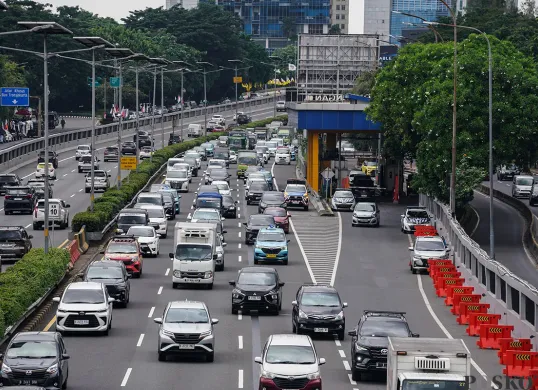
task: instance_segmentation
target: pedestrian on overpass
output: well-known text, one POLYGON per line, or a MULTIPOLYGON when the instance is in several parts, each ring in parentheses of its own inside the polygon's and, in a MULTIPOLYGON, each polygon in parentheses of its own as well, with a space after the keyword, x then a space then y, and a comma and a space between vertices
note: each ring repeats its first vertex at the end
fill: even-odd
POLYGON ((65 127, 66 122, 64 118, 62 117, 61 122, 61 126, 63 130, 65 127))

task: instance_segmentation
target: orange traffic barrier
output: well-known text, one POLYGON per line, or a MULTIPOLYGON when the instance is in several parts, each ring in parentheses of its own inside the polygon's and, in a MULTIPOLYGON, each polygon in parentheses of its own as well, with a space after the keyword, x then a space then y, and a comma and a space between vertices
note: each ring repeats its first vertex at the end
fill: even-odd
POLYGON ((466 303, 468 302, 463 303, 459 302, 459 315, 457 319, 458 324, 465 325, 469 323, 469 315, 472 313, 487 313, 488 309, 490 308, 490 304, 482 303, 466 303))
POLYGON ((504 338, 499 340, 500 349, 497 354, 499 358, 499 362, 501 365, 505 365, 505 357, 506 351, 511 350, 516 351, 531 351, 532 347, 531 339, 520 339, 504 338))
POLYGON ((66 247, 66 249, 70 252, 71 258, 70 263, 73 264, 79 259, 81 254, 78 247, 78 243, 77 240, 72 240, 66 247))
POLYGON ((479 336, 479 330, 482 325, 498 325, 498 323, 501 318, 501 314, 476 313, 469 313, 469 323, 466 332, 469 336, 479 336))
POLYGON ((346 177, 342 179, 342 187, 345 188, 349 188, 350 186, 349 181, 349 177, 346 177))
POLYGON ((510 377, 528 377, 532 374, 530 371, 538 368, 538 352, 525 351, 511 350, 507 350, 505 357, 505 367, 503 370, 503 374, 510 377))
POLYGON ((433 279, 437 272, 452 272, 456 271, 456 268, 453 263, 449 260, 445 260, 429 259, 428 261, 430 277, 433 279))
POLYGON ((416 237, 423 236, 434 236, 438 235, 436 230, 434 226, 428 225, 418 225, 420 226, 415 226, 414 236, 416 237))
POLYGON ((537 369, 534 368, 529 370, 529 378, 532 382, 532 387, 530 387, 530 390, 538 390, 538 369, 537 369))
POLYGON ((436 272, 435 276, 433 278, 433 283, 435 288, 437 288, 439 284, 439 279, 444 278, 460 278, 462 273, 455 271, 444 272, 440 271, 442 272, 436 272))
POLYGON ((446 306, 452 306, 453 302, 453 298, 455 294, 473 294, 474 290, 474 287, 470 286, 447 286, 446 289, 446 297, 444 302, 446 306))
POLYGON ((456 315, 460 315, 459 308, 459 304, 462 303, 480 303, 482 296, 477 294, 454 294, 453 297, 453 305, 450 310, 452 314, 456 315))
POLYGON ((477 342, 477 346, 482 349, 500 349, 500 344, 499 339, 512 337, 511 333, 514 329, 514 326, 510 325, 480 325, 479 336, 480 338, 477 342))
POLYGON ((462 286, 465 281, 465 279, 461 278, 456 278, 450 277, 446 278, 442 277, 442 278, 437 279, 436 295, 439 297, 446 297, 446 288, 449 286, 462 286))

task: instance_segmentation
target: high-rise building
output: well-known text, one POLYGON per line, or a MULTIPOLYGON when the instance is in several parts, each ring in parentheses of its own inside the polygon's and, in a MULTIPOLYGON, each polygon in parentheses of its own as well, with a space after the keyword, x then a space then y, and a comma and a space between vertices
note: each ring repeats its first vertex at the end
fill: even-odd
POLYGON ((182 8, 189 9, 195 8, 198 6, 199 0, 166 0, 166 3, 165 8, 168 9, 176 5, 178 5, 182 8))
POLYGON ((284 47, 290 44, 290 38, 298 34, 328 34, 330 25, 330 0, 274 0, 270 1, 258 0, 216 0, 217 4, 222 6, 226 9, 239 15, 243 21, 245 33, 251 36, 253 40, 261 44, 270 52, 276 49, 284 47))
POLYGON ((341 34, 347 34, 349 26, 350 20, 349 16, 350 6, 350 1, 354 0, 331 0, 331 9, 330 14, 331 26, 336 25, 339 27, 341 34))
POLYGON ((391 0, 351 0, 350 4, 349 25, 348 32, 351 34, 376 34, 385 40, 389 38, 390 30, 391 0))

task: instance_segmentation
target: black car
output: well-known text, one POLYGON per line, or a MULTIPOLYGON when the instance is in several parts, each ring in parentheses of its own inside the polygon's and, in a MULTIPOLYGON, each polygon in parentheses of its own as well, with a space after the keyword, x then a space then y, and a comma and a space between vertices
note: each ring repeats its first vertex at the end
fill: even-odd
POLYGON ((234 200, 232 196, 230 195, 223 195, 222 197, 224 210, 223 211, 223 217, 226 218, 231 218, 236 219, 237 217, 237 205, 239 202, 234 200))
POLYGON ((139 149, 140 148, 147 146, 152 146, 152 141, 151 136, 147 135, 139 135, 138 140, 139 149))
POLYGON ((387 366, 387 359, 388 337, 420 337, 410 331, 404 312, 376 311, 365 310, 356 327, 347 333, 352 336, 351 349, 351 367, 353 380, 360 381, 363 373, 374 372, 386 372, 387 366))
POLYGON ((274 191, 267 191, 263 193, 259 203, 258 209, 258 213, 263 214, 266 208, 271 207, 281 207, 287 210, 287 205, 284 194, 280 192, 274 191))
POLYGON ((89 265, 85 273, 80 274, 84 281, 101 283, 105 285, 110 296, 120 303, 122 307, 127 307, 130 299, 130 280, 131 276, 127 271, 126 267, 122 261, 104 261, 95 261, 89 265))
POLYGON ((62 336, 56 332, 18 332, 11 340, 5 352, 1 357, 3 361, 1 373, 1 382, 4 387, 14 388, 10 386, 40 386, 50 389, 66 389, 69 372, 69 368, 68 361, 70 357, 67 352, 62 336))
POLYGON ((214 158, 217 159, 224 160, 228 169, 229 166, 229 153, 227 150, 217 149, 216 149, 214 153, 214 158))
POLYGON ((277 226, 273 216, 269 215, 251 215, 246 223, 242 223, 245 227, 245 244, 249 245, 253 244, 257 237, 259 230, 271 226, 277 226))
POLYGON ((184 157, 184 162, 189 164, 192 168, 191 174, 192 172, 192 177, 197 177, 198 175, 198 169, 196 161, 196 159, 191 157, 184 157))
POLYGON ((5 187, 4 207, 4 211, 5 215, 9 215, 16 212, 32 214, 37 200, 37 196, 36 195, 33 187, 29 186, 17 186, 15 187, 5 187))
POLYGON ((261 202, 261 200, 263 193, 269 191, 269 187, 267 183, 255 181, 251 183, 248 191, 245 195, 247 205, 249 205, 253 203, 257 203, 261 202))
POLYGON ((242 125, 247 124, 250 122, 248 115, 244 114, 239 114, 236 121, 238 125, 242 125))
POLYGON ((0 258, 2 262, 10 260, 11 262, 21 258, 32 249, 32 245, 31 240, 34 236, 28 235, 24 227, 20 226, 0 226, 0 258))
MULTIPOLYGON (((144 130, 139 130, 138 133, 138 137, 147 137, 149 136, 149 132, 144 130)), ((135 142, 135 144, 137 140, 137 136, 136 133, 133 137, 133 142, 135 142)))
POLYGON ((302 334, 314 334, 325 335, 336 334, 339 340, 343 340, 345 333, 345 318, 343 309, 347 307, 347 303, 341 301, 340 297, 336 289, 332 286, 316 285, 303 285, 298 290, 296 296, 296 300, 292 302, 292 325, 293 333, 302 334))
POLYGON ((136 155, 136 146, 135 142, 133 142, 127 141, 122 144, 121 153, 124 155, 136 155))
MULTIPOLYGON (((49 150, 48 153, 48 160, 50 164, 51 162, 53 166, 56 170, 58 167, 58 156, 56 152, 49 150)), ((45 151, 43 150, 39 152, 38 157, 38 164, 40 163, 44 163, 45 161, 45 151)))
POLYGON ((232 313, 236 314, 239 310, 243 311, 268 312, 278 315, 282 305, 282 288, 285 283, 280 281, 278 273, 275 268, 265 267, 245 267, 239 271, 237 281, 230 281, 229 284, 235 287, 232 292, 232 313))
MULTIPOLYGON (((27 185, 33 188, 37 199, 44 199, 45 191, 45 180, 43 179, 30 179, 32 180, 28 180, 27 185)), ((48 194, 49 198, 53 198, 53 192, 52 187, 54 184, 49 182, 48 185, 48 194)))
POLYGON ((181 143, 182 142, 180 134, 170 134, 169 137, 168 144, 169 146, 175 144, 181 143))
POLYGON ((0 195, 4 195, 5 193, 5 187, 14 186, 18 186, 22 184, 22 182, 18 175, 14 174, 0 174, 0 195))
POLYGON ((106 147, 104 151, 104 162, 113 161, 118 161, 119 157, 119 151, 118 147, 114 146, 110 146, 112 147, 106 147))
POLYGON ((174 195, 170 192, 162 192, 164 202, 164 206, 165 212, 167 219, 172 220, 174 220, 176 215, 176 204, 174 195))

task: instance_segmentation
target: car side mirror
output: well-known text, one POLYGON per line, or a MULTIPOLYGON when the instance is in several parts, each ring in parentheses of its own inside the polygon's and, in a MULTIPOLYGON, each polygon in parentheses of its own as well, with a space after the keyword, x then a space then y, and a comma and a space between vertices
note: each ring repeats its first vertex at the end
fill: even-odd
POLYGON ((132 274, 127 274, 126 277, 127 279, 131 279, 132 278, 132 274))
POLYGON ((78 272, 77 277, 82 278, 84 277, 84 273, 82 272, 80 273, 79 274, 78 272))
POLYGON ((212 318, 211 323, 214 325, 219 323, 219 320, 217 319, 213 319, 212 318))
POLYGON ((402 218, 406 217, 402 214, 401 217, 402 218))
POLYGON ((297 301, 295 300, 293 301, 292 302, 292 306, 297 306, 297 301))
POLYGON ((236 282, 232 280, 233 281, 229 281, 229 285, 234 286, 236 285, 236 282))
POLYGON ((158 324, 162 324, 162 318, 154 318, 154 322, 158 324))
POLYGON ((285 285, 285 282, 279 282, 279 286, 282 287, 285 285))
POLYGON ((28 237, 29 239, 33 239, 35 237, 33 235, 29 235, 28 237))
POLYGON ((101 251, 98 253, 103 254, 105 253, 105 250, 99 250, 101 251))
POLYGON ((68 360, 70 359, 70 355, 66 354, 62 354, 62 360, 68 360))
POLYGON ((227 245, 227 244, 225 241, 223 244, 222 242, 222 247, 226 247, 227 245))
POLYGON ((216 253, 214 256, 213 254, 213 260, 217 260, 218 256, 216 253))
POLYGON ((71 207, 70 204, 65 204, 65 208, 70 208, 71 207))
POLYGON ((60 297, 53 297, 52 301, 58 303, 62 300, 61 299, 60 297))
POLYGON ((348 331, 348 335, 354 337, 358 336, 357 335, 357 334, 356 330, 350 330, 352 331, 348 331))
POLYGON ((412 333, 412 337, 414 338, 418 338, 421 336, 417 333, 412 333))
POLYGON ((254 360, 255 363, 262 364, 262 358, 260 357, 255 357, 254 360))
POLYGON ((227 232, 228 231, 224 230, 223 229, 222 234, 226 234, 227 232))
POLYGON ((408 247, 409 252, 410 251, 413 251, 415 249, 413 248, 415 247, 412 246, 408 247))
POLYGON ((226 219, 223 217, 222 216, 221 221, 224 221, 226 219))
POLYGON ((326 361, 324 358, 319 358, 319 363, 317 364, 322 365, 323 365, 327 362, 326 361))
POLYGON ((287 243, 290 243, 291 240, 290 241, 288 238, 287 243))
POLYGON ((342 305, 343 309, 344 308, 348 307, 348 303, 346 302, 345 301, 342 305))
POLYGON ((108 303, 111 303, 116 302, 116 299, 111 297, 108 298, 108 303))

